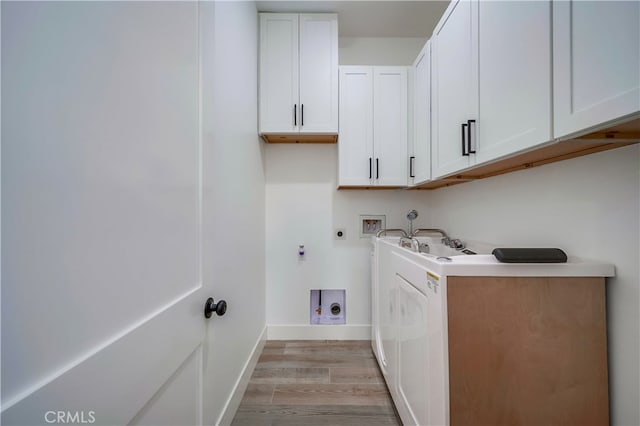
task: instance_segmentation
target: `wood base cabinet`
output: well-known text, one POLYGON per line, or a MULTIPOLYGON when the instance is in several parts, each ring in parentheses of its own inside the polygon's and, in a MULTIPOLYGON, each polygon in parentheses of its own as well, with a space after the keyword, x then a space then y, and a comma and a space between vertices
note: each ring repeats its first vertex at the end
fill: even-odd
POLYGON ((565 277, 561 278, 503 277, 470 277, 448 276, 447 283, 450 425, 605 425, 609 424, 606 324, 605 319, 605 289, 604 278, 565 277))

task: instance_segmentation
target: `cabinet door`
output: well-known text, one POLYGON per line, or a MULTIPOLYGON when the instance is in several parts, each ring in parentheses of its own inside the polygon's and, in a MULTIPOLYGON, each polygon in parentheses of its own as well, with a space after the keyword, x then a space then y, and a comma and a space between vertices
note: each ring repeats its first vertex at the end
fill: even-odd
POLYGON ((299 49, 300 91, 300 133, 336 133, 338 129, 338 25, 337 14, 301 14, 300 19, 299 39, 300 45, 299 49))
POLYGON ((374 95, 373 104, 374 160, 374 179, 376 185, 385 186, 406 186, 407 180, 407 67, 373 67, 373 91, 374 95))
POLYGON ((398 409, 404 424, 429 425, 428 373, 429 369, 428 334, 428 320, 429 302, 427 296, 417 290, 407 281, 400 276, 396 275, 399 314, 398 321, 398 393, 401 399, 398 409))
POLYGON ((430 180, 431 176, 431 45, 429 40, 427 42, 415 61, 413 65, 414 69, 413 102, 414 100, 413 121, 414 130, 413 137, 413 152, 409 165, 410 171, 409 176, 413 184, 419 184, 430 180))
POLYGON ((560 138, 640 111, 640 1, 603 2, 565 1, 553 1, 553 21, 554 137, 560 138))
POLYGON ((495 159, 551 140, 551 4, 547 1, 505 2, 479 1, 478 6, 478 45, 479 117, 477 122, 478 144, 476 151, 476 164, 495 159))
POLYGON ((369 186, 374 173, 373 144, 373 80, 371 67, 343 66, 340 70, 340 86, 339 111, 340 115, 338 148, 339 154, 339 171, 338 186, 369 186))
POLYGON ((299 123, 296 114, 298 107, 299 89, 298 78, 298 14, 264 13, 260 15, 260 66, 259 105, 260 133, 297 132, 299 123))
POLYGON ((477 90, 477 83, 473 83, 474 79, 472 64, 476 63, 477 45, 473 46, 476 40, 474 29, 476 25, 471 16, 478 4, 468 1, 453 0, 434 32, 432 40, 433 76, 433 97, 434 103, 432 111, 433 122, 432 155, 432 174, 434 179, 469 167, 469 156, 464 156, 462 147, 463 143, 462 127, 468 120, 477 118, 473 99, 477 90))

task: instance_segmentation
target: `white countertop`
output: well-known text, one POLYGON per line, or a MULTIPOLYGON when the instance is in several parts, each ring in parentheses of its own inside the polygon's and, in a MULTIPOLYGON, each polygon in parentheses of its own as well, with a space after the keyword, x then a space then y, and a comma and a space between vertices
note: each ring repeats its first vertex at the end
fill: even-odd
MULTIPOLYGON (((501 263, 491 254, 481 254, 471 255, 461 254, 448 256, 448 260, 434 255, 414 252, 398 246, 399 237, 377 238, 378 242, 395 247, 412 260, 438 275, 473 276, 505 276, 546 277, 615 277, 615 268, 613 264, 584 259, 568 255, 568 261, 564 263, 501 263)), ((474 245, 470 243, 470 248, 474 250, 474 245)), ((481 244, 477 246, 487 246, 481 244)))

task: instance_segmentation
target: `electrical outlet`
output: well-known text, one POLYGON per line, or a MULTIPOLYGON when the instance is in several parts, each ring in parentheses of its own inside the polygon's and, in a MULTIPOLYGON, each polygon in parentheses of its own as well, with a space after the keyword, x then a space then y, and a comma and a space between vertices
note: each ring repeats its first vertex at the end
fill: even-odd
POLYGON ((345 240, 346 238, 346 230, 343 228, 337 228, 334 233, 334 238, 337 240, 345 240))

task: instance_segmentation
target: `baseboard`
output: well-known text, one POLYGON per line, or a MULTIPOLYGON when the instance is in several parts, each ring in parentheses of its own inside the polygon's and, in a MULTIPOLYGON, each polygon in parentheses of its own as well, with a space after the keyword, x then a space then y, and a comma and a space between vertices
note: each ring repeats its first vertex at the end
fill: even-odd
POLYGON ((371 340, 371 327, 368 323, 363 325, 267 325, 268 332, 267 335, 268 340, 371 340))
POLYGON ((267 327, 265 326, 254 346, 252 351, 244 366, 241 374, 236 382, 232 393, 227 401, 221 414, 216 423, 216 425, 229 425, 231 424, 243 397, 258 360, 261 354, 267 339, 267 327))

